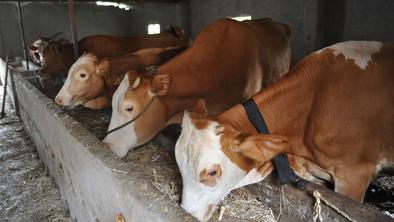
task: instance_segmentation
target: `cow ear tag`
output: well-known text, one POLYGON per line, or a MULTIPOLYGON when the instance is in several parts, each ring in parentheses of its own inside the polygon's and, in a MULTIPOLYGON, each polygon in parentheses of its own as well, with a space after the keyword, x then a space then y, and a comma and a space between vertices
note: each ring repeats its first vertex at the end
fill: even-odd
POLYGON ((134 80, 133 84, 132 89, 136 89, 140 84, 141 83, 141 79, 142 78, 138 77, 134 80))

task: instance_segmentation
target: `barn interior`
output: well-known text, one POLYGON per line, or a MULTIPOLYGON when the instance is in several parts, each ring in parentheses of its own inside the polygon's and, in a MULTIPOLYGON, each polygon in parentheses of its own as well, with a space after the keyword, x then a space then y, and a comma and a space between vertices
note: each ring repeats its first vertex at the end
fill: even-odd
MULTIPOLYGON (((20 57, 22 61, 11 66, 7 93, 14 109, 12 113, 22 119, 26 132, 32 139, 39 155, 49 176, 54 178, 66 217, 58 221, 196 221, 179 206, 182 182, 174 157, 174 146, 180 130, 179 126, 169 126, 147 144, 130 151, 125 158, 117 158, 100 142, 105 134, 111 117, 111 109, 96 111, 80 107, 71 111, 64 111, 52 101, 61 87, 60 82, 43 84, 36 79, 34 70, 38 68, 25 53, 25 49, 36 37, 48 37, 58 33, 57 39, 78 40, 88 36, 100 34, 119 36, 127 36, 141 34, 158 34, 170 25, 180 27, 194 40, 204 27, 215 20, 226 17, 242 20, 268 17, 288 25, 292 28, 291 48, 293 65, 310 53, 338 42, 352 40, 373 40, 392 43, 394 36, 394 1, 388 0, 369 1, 365 0, 299 0, 293 1, 275 0, 160 0, 114 1, 55 0, 51 1, 0 1, 0 48, 2 85, 6 83, 6 58, 20 57)), ((220 205, 210 221, 261 221, 311 221, 314 210, 315 198, 291 185, 279 188, 274 177, 260 183, 235 190, 221 203, 225 210, 222 216, 220 205)), ((393 176, 383 173, 370 187, 363 205, 342 198, 326 188, 321 194, 337 198, 331 203, 327 203, 320 208, 325 221, 372 221, 391 221, 394 214, 394 193, 393 176), (329 205, 339 206, 341 212, 329 205)), ((6 215, 7 206, 0 210, 0 215, 6 215)))

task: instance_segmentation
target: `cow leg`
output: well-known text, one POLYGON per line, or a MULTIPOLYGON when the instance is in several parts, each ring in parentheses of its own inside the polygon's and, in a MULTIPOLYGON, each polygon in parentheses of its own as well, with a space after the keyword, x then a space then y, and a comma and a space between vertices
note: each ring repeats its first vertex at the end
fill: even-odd
POLYGON ((106 97, 102 96, 89 101, 84 104, 83 106, 88 108, 96 110, 108 107, 110 106, 110 100, 106 97))
POLYGON ((355 167, 343 166, 342 169, 336 169, 334 175, 335 187, 335 191, 341 194, 359 202, 362 203, 364 199, 365 192, 367 188, 372 180, 374 175, 374 167, 367 167, 363 166, 355 167))

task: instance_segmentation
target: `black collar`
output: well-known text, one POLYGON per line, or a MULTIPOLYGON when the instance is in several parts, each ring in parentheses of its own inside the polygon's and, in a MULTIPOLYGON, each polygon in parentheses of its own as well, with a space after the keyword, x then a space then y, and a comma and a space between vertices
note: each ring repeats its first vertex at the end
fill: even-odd
MULTIPOLYGON (((243 106, 246 111, 249 120, 253 125, 259 133, 265 134, 269 134, 269 132, 267 126, 261 113, 258 107, 253 99, 250 99, 243 103, 242 104, 243 106)), ((290 182, 297 182, 298 178, 294 171, 290 168, 287 156, 286 154, 280 154, 273 158, 276 169, 277 169, 279 182, 281 184, 286 184, 290 182)))

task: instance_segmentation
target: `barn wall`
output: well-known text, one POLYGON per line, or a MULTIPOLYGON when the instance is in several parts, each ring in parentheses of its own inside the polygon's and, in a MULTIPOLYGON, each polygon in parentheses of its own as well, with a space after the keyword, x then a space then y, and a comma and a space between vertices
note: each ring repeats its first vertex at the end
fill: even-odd
MULTIPOLYGON (((145 3, 137 2, 131 3, 135 9, 126 11, 111 7, 100 7, 93 4, 76 4, 77 21, 79 38, 95 34, 126 35, 146 32, 146 25, 152 22, 159 22, 163 28, 171 24, 183 27, 192 37, 196 37, 203 27, 210 22, 222 17, 248 14, 255 18, 262 17, 270 17, 278 21, 289 24, 293 30, 292 48, 293 52, 293 59, 297 61, 309 52, 342 40, 371 40, 394 41, 394 17, 392 13, 394 9, 394 0, 379 0, 375 1, 363 0, 343 0, 339 1, 321 0, 300 0, 294 1, 278 0, 185 0, 181 3, 145 3)), ((37 36, 49 36, 59 31, 63 31, 61 37, 71 39, 68 15, 67 4, 55 2, 50 4, 44 3, 22 3, 22 8, 25 27, 26 39, 28 43, 37 36)), ((0 57, 4 58, 7 53, 13 55, 22 55, 18 21, 16 3, 2 2, 0 6, 0 57)))
POLYGON ((147 25, 151 23, 160 23, 162 30, 169 25, 175 25, 184 28, 186 32, 188 31, 187 27, 188 23, 188 17, 187 12, 188 8, 188 4, 184 2, 182 3, 156 3, 149 2, 145 3, 138 3, 134 4, 135 8, 131 14, 129 30, 130 33, 147 33, 147 25))
POLYGON ((379 0, 375 1, 365 0, 343 0, 339 1, 325 0, 299 0, 295 1, 279 0, 190 0, 190 30, 193 37, 196 37, 203 27, 213 20, 228 16, 236 16, 246 14, 250 15, 254 18, 266 17, 270 17, 277 21, 287 23, 292 27, 293 33, 292 44, 293 56, 293 60, 297 61, 307 54, 320 48, 339 41, 348 40, 367 40, 394 41, 394 18, 393 14, 394 8, 394 1, 390 0, 379 0))
POLYGON ((346 12, 344 20, 344 28, 343 36, 344 40, 357 39, 373 40, 388 41, 394 42, 394 1, 390 0, 377 0, 373 1, 363 0, 346 0, 345 8, 346 12))
MULTIPOLYGON (((147 3, 149 4, 133 3, 129 3, 134 7, 131 11, 127 11, 112 7, 106 7, 98 6, 92 3, 76 3, 77 30, 79 39, 89 35, 102 34, 116 35, 121 36, 140 33, 146 33, 146 25, 152 22, 160 22, 163 28, 171 24, 182 26, 187 24, 185 13, 187 9, 185 3, 179 4, 147 3)), ((25 30, 26 43, 30 43, 35 37, 42 36, 48 37, 59 31, 63 32, 61 37, 71 40, 70 28, 68 14, 68 4, 55 2, 50 4, 46 3, 22 3, 22 13, 25 30)), ((0 55, 3 59, 7 53, 11 55, 22 55, 22 50, 16 3, 6 2, 0 3, 0 55)))
POLYGON ((293 33, 292 46, 294 58, 299 58, 307 52, 313 50, 316 43, 316 32, 317 6, 317 1, 313 0, 300 0, 296 1, 278 0, 229 0, 225 1, 217 0, 190 0, 190 28, 192 36, 196 36, 206 24, 219 18, 230 16, 232 17, 246 14, 250 15, 254 18, 269 17, 277 21, 288 24, 292 27, 293 33))

